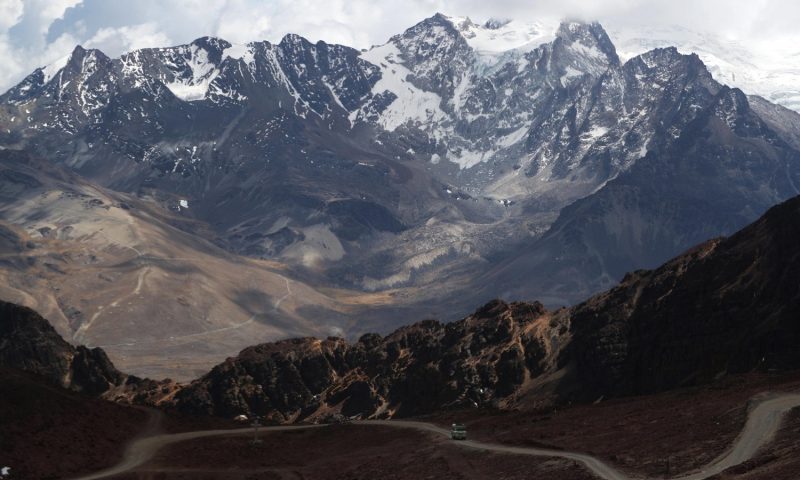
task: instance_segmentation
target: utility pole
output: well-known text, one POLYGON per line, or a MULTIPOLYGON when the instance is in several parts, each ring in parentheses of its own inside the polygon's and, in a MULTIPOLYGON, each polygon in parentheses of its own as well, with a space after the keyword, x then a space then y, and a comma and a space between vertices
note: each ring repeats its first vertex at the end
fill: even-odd
POLYGON ((250 441, 251 445, 256 446, 258 445, 263 442, 258 438, 258 432, 261 425, 259 422, 259 417, 254 415, 253 420, 253 421, 251 425, 253 428, 253 438, 251 442, 250 441))

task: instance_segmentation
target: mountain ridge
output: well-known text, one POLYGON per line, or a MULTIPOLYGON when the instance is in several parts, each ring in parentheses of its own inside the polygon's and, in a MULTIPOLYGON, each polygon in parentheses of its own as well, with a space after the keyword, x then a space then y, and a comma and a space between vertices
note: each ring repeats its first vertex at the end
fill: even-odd
POLYGON ((46 375, 49 381, 122 401, 158 405, 185 413, 231 417, 241 414, 265 415, 275 422, 321 421, 338 414, 371 418, 415 416, 451 408, 534 409, 549 405, 644 394, 708 383, 722 376, 754 371, 788 371, 800 367, 796 345, 800 332, 796 316, 800 303, 796 279, 800 252, 796 241, 800 219, 800 195, 769 210, 763 217, 730 237, 708 240, 655 269, 630 272, 618 285, 571 308, 549 311, 540 303, 492 301, 461 320, 447 324, 430 319, 405 326, 385 336, 369 333, 350 343, 341 338, 299 338, 250 346, 187 385, 142 380, 121 375, 98 348, 88 359, 91 389, 75 382, 86 377, 75 375, 65 383, 66 372, 72 367, 62 361, 81 351, 63 341, 46 321, 28 309, 0 303, 0 360, 4 366, 46 375))
MULTIPOLYGON (((706 238, 733 233, 775 204, 795 194, 800 183, 799 132, 791 114, 718 83, 699 57, 670 48, 653 50, 622 63, 606 31, 597 23, 564 22, 548 42, 489 59, 479 56, 449 18, 435 15, 367 52, 286 35, 280 43, 254 42, 243 48, 209 36, 180 47, 138 50, 114 60, 83 48, 43 86, 0 97, 0 144, 7 149, 26 149, 109 191, 119 192, 163 212, 170 225, 213 245, 244 262, 266 262, 282 276, 268 275, 270 295, 236 295, 223 302, 241 322, 211 326, 201 319, 180 317, 181 337, 245 324, 253 313, 276 330, 288 330, 283 316, 268 314, 296 281, 326 307, 291 302, 297 333, 338 329, 353 339, 367 331, 389 332, 407 315, 456 319, 490 298, 539 298, 548 306, 569 305, 615 284, 625 271, 654 266, 706 238)), ((91 332, 99 306, 95 297, 59 303, 62 312, 93 311, 71 334, 91 332)), ((185 284, 181 298, 192 310, 205 304, 204 285, 185 284)), ((20 210, 41 208, 42 198, 5 210, 8 223, 33 218, 20 210)), ((174 253, 188 237, 175 231, 155 239, 174 253)), ((104 345, 143 344, 144 333, 106 341, 104 345)), ((133 279, 146 296, 154 293, 149 274, 133 279)), ((131 310, 118 321, 154 322, 131 310)), ((17 89, 45 79, 44 70, 38 70, 17 89)), ((29 222, 22 222, 33 240, 43 235, 29 222)), ((461 23, 462 32, 489 33, 461 23)))
POLYGON ((466 318, 446 325, 430 320, 406 326, 384 337, 369 334, 349 345, 340 339, 297 339, 251 347, 222 363, 178 393, 174 404, 189 411, 231 416, 240 411, 268 413, 280 421, 317 418, 339 410, 343 415, 381 418, 424 414, 448 407, 489 406, 504 408, 524 408, 549 402, 590 401, 600 398, 646 394, 709 382, 722 375, 759 370, 791 370, 800 366, 794 343, 800 336, 800 325, 795 319, 800 303, 794 268, 800 259, 795 240, 800 219, 800 196, 770 209, 763 217, 730 237, 706 241, 654 270, 630 272, 617 286, 574 307, 548 312, 541 303, 491 301, 466 318))
POLYGON ((23 370, 38 375, 59 386, 91 395, 99 395, 114 387, 122 384, 126 377, 116 369, 103 350, 99 348, 90 349, 84 346, 73 347, 61 338, 47 321, 31 309, 0 301, 0 360, 3 366, 23 370))

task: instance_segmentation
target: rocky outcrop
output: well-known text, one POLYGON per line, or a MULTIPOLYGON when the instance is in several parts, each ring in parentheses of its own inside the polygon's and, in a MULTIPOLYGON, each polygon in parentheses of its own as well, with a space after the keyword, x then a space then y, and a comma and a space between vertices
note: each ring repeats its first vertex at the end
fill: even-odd
POLYGON ((66 343, 44 319, 29 309, 0 301, 0 366, 28 371, 75 390, 136 403, 165 405, 186 413, 226 416, 261 414, 276 422, 313 421, 339 415, 379 418, 418 415, 452 407, 530 408, 553 402, 588 401, 603 397, 643 394, 708 382, 723 375, 758 370, 786 370, 800 368, 800 287, 800 196, 770 209, 761 219, 730 237, 707 241, 656 269, 630 272, 619 285, 572 308, 548 312, 541 303, 492 301, 464 319, 450 323, 427 320, 399 329, 388 335, 366 334, 352 344, 340 338, 301 338, 253 346, 213 368, 209 373, 186 386, 127 377, 116 370, 101 349, 76 348, 66 343))
POLYGON ((117 370, 101 348, 74 347, 63 340, 47 321, 31 309, 10 303, 0 301, 0 365, 33 373, 43 377, 54 384, 92 395, 98 395, 124 382, 127 377, 117 370))
POLYGON ((572 343, 564 356, 577 362, 578 384, 583 395, 648 393, 690 384, 705 383, 720 375, 749 371, 753 369, 784 370, 800 367, 800 274, 800 247, 796 241, 800 236, 800 196, 770 209, 761 219, 730 237, 709 241, 674 259, 657 269, 630 273, 619 286, 578 306, 571 311, 572 343))
POLYGON ((229 416, 240 414, 266 414, 278 422, 321 417, 336 411, 348 416, 379 417, 406 416, 430 412, 443 407, 470 405, 497 405, 510 401, 526 381, 540 372, 552 370, 551 362, 555 357, 552 346, 561 344, 541 336, 542 331, 550 332, 549 316, 541 304, 511 303, 493 301, 463 320, 447 324, 429 320, 402 328, 385 337, 368 333, 351 345, 338 337, 321 340, 310 338, 290 340, 248 348, 235 358, 230 358, 177 394, 174 405, 182 411, 229 416))
POLYGON ((605 397, 650 393, 688 385, 706 383, 722 375, 754 370, 791 369, 800 367, 800 321, 800 277, 800 196, 771 209, 764 217, 731 237, 707 241, 654 270, 630 272, 618 286, 572 308, 549 312, 539 303, 489 303, 465 319, 447 325, 430 319, 398 330, 385 337, 369 333, 351 345, 340 338, 290 340, 250 347, 181 390, 174 398, 173 407, 184 411, 216 415, 265 414, 276 421, 322 418, 333 413, 366 417, 410 416, 458 406, 531 407, 547 402, 587 401, 605 397))
POLYGON ((169 379, 157 381, 125 374, 117 369, 102 348, 91 348, 71 345, 60 336, 47 320, 31 309, 8 302, 0 301, 0 367, 34 374, 49 383, 94 397, 101 397, 119 402, 154 406, 161 403, 179 388, 175 382, 169 379))

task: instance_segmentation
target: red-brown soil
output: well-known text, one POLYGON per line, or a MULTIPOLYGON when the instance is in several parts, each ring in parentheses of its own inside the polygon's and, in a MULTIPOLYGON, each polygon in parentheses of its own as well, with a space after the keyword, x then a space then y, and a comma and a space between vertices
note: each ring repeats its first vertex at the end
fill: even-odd
POLYGON ((188 441, 165 448, 151 462, 132 473, 117 479, 294 479, 342 479, 353 480, 392 479, 396 480, 439 479, 504 479, 555 478, 567 480, 588 480, 593 477, 581 467, 568 461, 510 455, 489 454, 459 447, 447 439, 411 430, 350 425, 319 429, 261 434, 262 443, 256 447, 250 446, 248 437, 212 438, 188 441))
POLYGON ((219 417, 203 416, 185 415, 170 411, 163 417, 161 424, 161 430, 165 433, 178 433, 191 431, 229 429, 238 429, 248 426, 250 422, 238 423, 226 418, 219 417))
POLYGON ((148 414, 144 411, 80 395, 58 387, 52 387, 39 377, 15 370, 0 368, 0 466, 10 466, 13 479, 44 479, 67 478, 80 473, 88 473, 113 465, 121 459, 123 446, 147 426, 148 414))
POLYGON ((500 443, 557 448, 592 454, 634 474, 674 475, 709 463, 730 446, 743 427, 747 413, 748 401, 763 391, 787 392, 800 390, 800 373, 787 375, 772 375, 756 374, 726 378, 710 386, 679 390, 650 396, 626 398, 541 412, 518 412, 490 413, 477 410, 445 413, 423 419, 446 426, 455 421, 467 424, 471 438, 500 443))
MULTIPOLYGON (((591 453, 638 475, 666 476, 666 457, 670 460, 671 475, 705 464, 729 447, 742 428, 750 398, 763 391, 800 391, 800 372, 789 375, 753 375, 725 378, 706 388, 693 388, 644 397, 609 400, 592 405, 577 405, 553 411, 496 413, 478 410, 445 413, 421 419, 447 425, 455 420, 467 423, 470 438, 508 444, 545 446, 591 453)), ((369 426, 341 425, 322 429, 262 434, 263 445, 251 448, 246 437, 215 437, 174 444, 159 452, 153 460, 120 479, 237 479, 260 478, 349 479, 412 479, 437 478, 474 479, 587 479, 592 478, 581 466, 562 460, 484 453, 461 448, 445 438, 410 430, 369 426)), ((147 412, 85 397, 44 383, 36 376, 0 369, 0 466, 11 466, 14 479, 66 478, 111 466, 119 460, 125 444, 144 430, 149 420, 147 412)), ((720 475, 719 480, 795 480, 800 467, 800 412, 793 412, 774 442, 755 458, 720 475)), ((226 419, 177 417, 167 415, 160 428, 166 432, 242 427, 226 419)))

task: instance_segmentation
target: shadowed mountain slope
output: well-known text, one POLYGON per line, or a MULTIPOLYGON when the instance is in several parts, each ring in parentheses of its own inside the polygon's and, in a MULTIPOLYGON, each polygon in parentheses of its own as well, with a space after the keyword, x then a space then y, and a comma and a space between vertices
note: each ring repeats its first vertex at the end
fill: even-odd
POLYGON ((570 309, 547 312, 540 303, 490 303, 463 320, 447 324, 426 320, 385 336, 366 335, 352 345, 340 339, 299 339, 250 347, 178 392, 174 405, 181 410, 228 415, 244 412, 266 413, 281 421, 323 416, 339 410, 346 415, 384 417, 425 413, 450 406, 477 405, 532 407, 543 402, 585 401, 603 397, 649 393, 689 385, 706 383, 721 375, 757 370, 800 368, 800 316, 800 244, 800 196, 770 209, 762 218, 731 237, 707 241, 654 270, 632 272, 616 287, 570 309))
POLYGON ((98 395, 123 382, 126 376, 117 370, 101 348, 90 349, 83 346, 74 347, 62 339, 50 324, 33 310, 5 302, 0 302, 0 365, 29 372, 44 377, 53 384, 92 395, 98 395))
POLYGON ((800 269, 800 196, 770 209, 761 219, 730 237, 707 241, 656 269, 632 272, 616 287, 572 308, 549 312, 539 303, 493 301, 464 319, 447 324, 428 320, 404 327, 387 336, 368 333, 352 344, 335 336, 326 339, 300 338, 249 347, 189 384, 177 387, 136 379, 113 391, 126 378, 112 366, 101 349, 72 348, 39 316, 28 309, 5 303, 0 305, 0 365, 40 374, 54 383, 82 391, 146 403, 158 403, 183 412, 232 416, 240 413, 266 415, 276 422, 322 419, 337 413, 366 417, 411 416, 459 406, 489 406, 499 408, 535 408, 546 404, 657 392, 683 386, 707 383, 719 376, 756 370, 788 370, 800 367, 800 322, 800 289, 797 274, 800 269))

